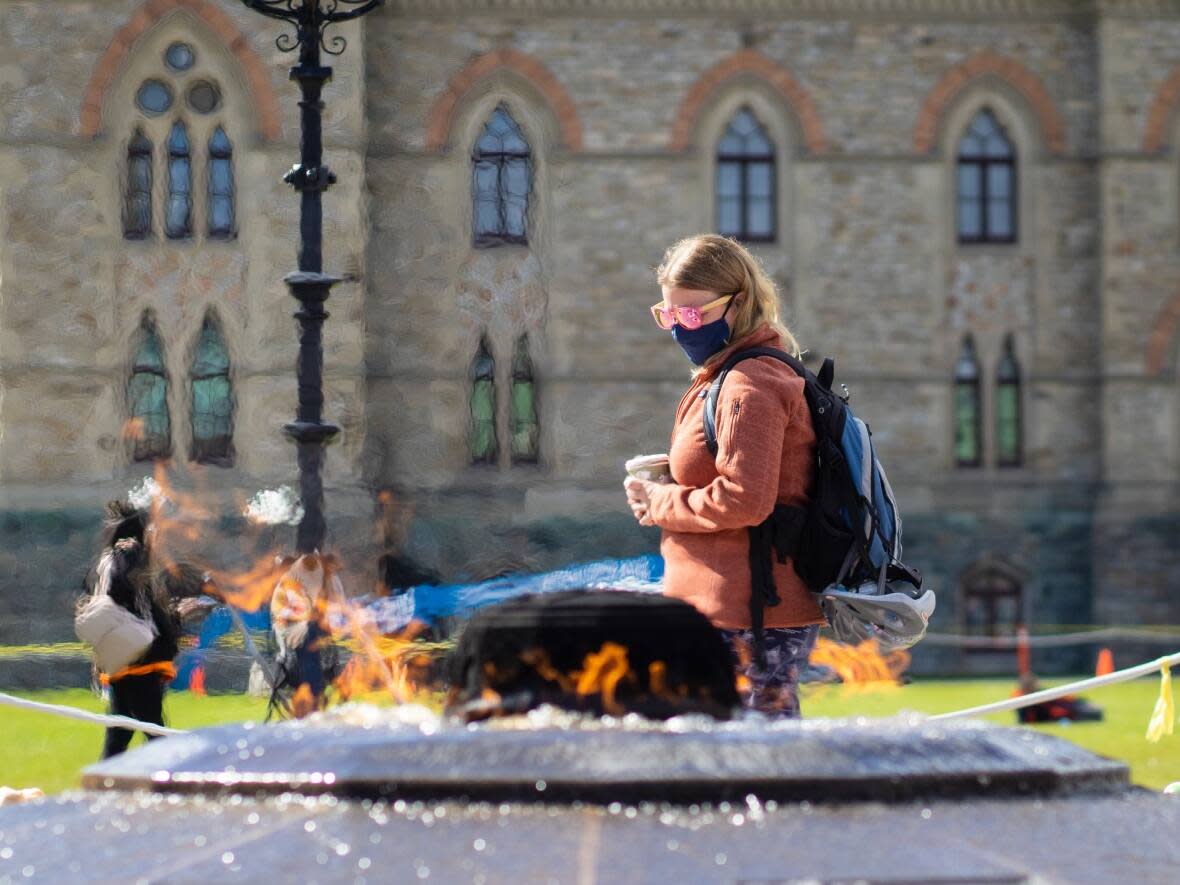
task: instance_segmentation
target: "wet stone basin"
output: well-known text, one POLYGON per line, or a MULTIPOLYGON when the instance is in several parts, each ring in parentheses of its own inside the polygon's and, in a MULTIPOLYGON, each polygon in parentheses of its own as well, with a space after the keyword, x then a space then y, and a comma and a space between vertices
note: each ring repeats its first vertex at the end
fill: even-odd
POLYGON ((687 718, 659 725, 636 719, 603 724, 543 710, 515 720, 447 727, 431 719, 392 725, 375 712, 346 711, 320 722, 214 728, 159 741, 86 771, 86 790, 0 811, 0 881, 235 881, 642 882, 1175 882, 1180 868, 1180 800, 1128 786, 1126 767, 1041 734, 972 723, 937 724, 903 719, 870 722, 714 723, 687 718))

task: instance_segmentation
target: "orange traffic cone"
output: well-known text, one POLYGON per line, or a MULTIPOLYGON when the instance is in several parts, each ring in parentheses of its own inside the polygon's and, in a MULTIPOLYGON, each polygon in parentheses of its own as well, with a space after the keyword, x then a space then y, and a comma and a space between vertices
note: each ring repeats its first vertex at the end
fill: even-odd
POLYGON ((1113 654, 1109 648, 1102 648, 1099 652, 1097 660, 1095 675, 1100 676, 1106 675, 1114 672, 1113 654))

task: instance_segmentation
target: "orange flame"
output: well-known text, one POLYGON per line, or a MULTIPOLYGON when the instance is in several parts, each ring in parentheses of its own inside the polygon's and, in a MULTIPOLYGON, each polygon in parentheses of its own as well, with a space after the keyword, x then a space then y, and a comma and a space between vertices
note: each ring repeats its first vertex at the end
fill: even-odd
POLYGON ((291 709, 292 713, 295 718, 303 718, 316 710, 317 703, 315 698, 308 683, 301 683, 294 694, 291 704, 291 709))
POLYGON ((889 686, 897 686, 902 675, 908 667, 911 659, 909 653, 900 649, 882 656, 875 641, 870 639, 855 646, 842 644, 822 637, 818 640, 810 658, 810 664, 829 667, 837 673, 844 685, 865 688, 877 688, 889 686))
POLYGON ((620 682, 631 675, 626 648, 610 641, 604 643, 598 652, 591 653, 586 656, 583 669, 574 674, 576 678, 575 691, 580 696, 595 694, 601 695, 604 710, 613 715, 619 715, 624 711, 615 698, 615 693, 620 682))

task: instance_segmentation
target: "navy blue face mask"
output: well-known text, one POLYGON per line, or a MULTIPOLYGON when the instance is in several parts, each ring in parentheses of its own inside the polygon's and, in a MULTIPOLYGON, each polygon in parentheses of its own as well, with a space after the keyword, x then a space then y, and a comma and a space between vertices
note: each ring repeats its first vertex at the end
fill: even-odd
POLYGON ((671 334, 693 364, 699 367, 728 344, 731 332, 724 318, 733 302, 731 299, 721 317, 694 330, 687 329, 678 324, 673 327, 671 334))

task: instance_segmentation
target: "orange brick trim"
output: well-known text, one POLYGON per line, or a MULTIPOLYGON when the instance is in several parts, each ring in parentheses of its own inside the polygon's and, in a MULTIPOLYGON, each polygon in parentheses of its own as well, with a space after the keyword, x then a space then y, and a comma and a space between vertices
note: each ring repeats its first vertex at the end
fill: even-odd
POLYGON ((1143 144, 1143 150, 1148 153, 1160 152, 1168 147, 1167 131, 1173 119, 1177 106, 1180 102, 1180 65, 1177 65, 1157 89, 1148 112, 1143 144))
POLYGON ((913 137, 914 150, 920 154, 929 153, 935 146, 938 128, 945 112, 952 102, 969 84, 982 77, 996 76, 1025 98, 1037 118, 1046 147, 1051 154, 1062 155, 1066 148, 1064 122, 1042 81, 1019 61, 986 49, 948 71, 927 95, 919 114, 913 137))
POLYGON ((1159 376, 1163 371, 1180 325, 1180 292, 1177 292, 1156 316, 1147 344, 1145 364, 1146 371, 1149 376, 1159 376))
POLYGON ((787 70, 756 50, 747 48, 739 51, 713 65, 697 79, 681 102, 674 121, 670 142, 671 150, 682 151, 689 149, 698 118, 706 104, 717 91, 734 78, 744 74, 756 76, 770 85, 794 111, 802 128, 804 144, 810 154, 822 154, 827 150, 828 144, 819 114, 809 93, 787 70))
POLYGON ((532 56, 511 48, 504 48, 478 56, 453 75, 446 88, 435 100, 427 116, 426 133, 426 145, 429 150, 440 150, 448 143, 456 110, 463 98, 479 81, 502 69, 510 70, 528 81, 542 94, 557 119, 564 147, 579 152, 583 147, 582 127, 575 105, 569 94, 547 67, 532 56))
POLYGON ((126 57, 138 39, 162 18, 177 10, 185 10, 204 22, 227 47, 242 66, 255 107, 258 128, 263 138, 274 141, 280 134, 280 120, 278 100, 266 69, 246 38, 229 17, 212 0, 147 0, 117 33, 93 70, 82 105, 79 130, 83 136, 95 136, 102 130, 101 105, 104 96, 126 57))

